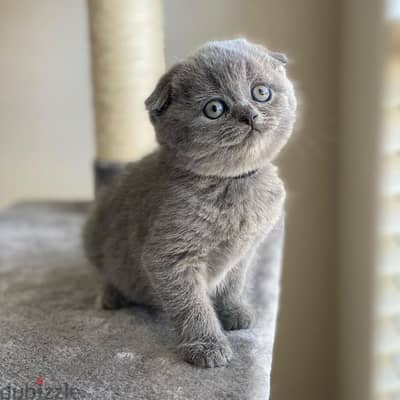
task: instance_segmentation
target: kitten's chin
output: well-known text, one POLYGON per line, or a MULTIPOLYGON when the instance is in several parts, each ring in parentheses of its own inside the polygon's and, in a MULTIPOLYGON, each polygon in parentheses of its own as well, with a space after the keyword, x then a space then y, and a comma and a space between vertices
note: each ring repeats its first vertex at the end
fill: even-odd
POLYGON ((242 176, 262 168, 266 165, 270 163, 270 158, 265 158, 260 160, 250 157, 246 157, 243 153, 240 157, 238 154, 234 155, 230 154, 226 150, 214 153, 196 160, 192 159, 184 161, 182 158, 181 167, 188 170, 197 175, 206 176, 215 176, 223 178, 242 176))
POLYGON ((225 147, 214 147, 206 145, 183 146, 168 149, 163 146, 169 156, 169 163, 173 164, 180 169, 187 170, 197 175, 206 176, 229 177, 235 177, 245 175, 251 172, 262 168, 271 163, 276 157, 284 146, 287 140, 282 134, 277 141, 277 133, 270 130, 264 132, 252 131, 247 139, 237 144, 225 147))

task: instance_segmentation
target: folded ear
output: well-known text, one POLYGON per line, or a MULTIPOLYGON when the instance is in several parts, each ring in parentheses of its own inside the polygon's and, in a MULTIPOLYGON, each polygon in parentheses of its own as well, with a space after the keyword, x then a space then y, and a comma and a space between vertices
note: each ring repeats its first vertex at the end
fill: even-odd
POLYGON ((151 94, 145 101, 145 106, 149 113, 151 117, 155 117, 160 115, 167 109, 171 102, 172 90, 172 80, 176 72, 177 66, 174 66, 160 78, 154 90, 151 94))
POLYGON ((283 53, 279 52, 275 52, 269 51, 269 55, 284 65, 286 65, 288 63, 288 59, 286 55, 283 53))

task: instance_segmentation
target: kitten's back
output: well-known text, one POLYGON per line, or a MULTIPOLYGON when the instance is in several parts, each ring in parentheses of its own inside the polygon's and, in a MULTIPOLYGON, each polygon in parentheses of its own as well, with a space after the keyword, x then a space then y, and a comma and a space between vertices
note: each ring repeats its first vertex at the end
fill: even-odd
POLYGON ((107 243, 111 241, 117 243, 121 238, 123 243, 126 238, 120 237, 125 234, 124 230, 115 227, 127 226, 128 220, 135 220, 138 227, 147 225, 146 214, 143 209, 156 206, 156 202, 153 198, 156 194, 161 174, 160 167, 159 152, 156 151, 137 162, 130 163, 127 167, 126 171, 113 182, 110 187, 104 188, 101 192, 97 194, 96 199, 91 207, 90 211, 82 232, 83 246, 87 257, 91 263, 99 269, 103 269, 104 249, 107 243))

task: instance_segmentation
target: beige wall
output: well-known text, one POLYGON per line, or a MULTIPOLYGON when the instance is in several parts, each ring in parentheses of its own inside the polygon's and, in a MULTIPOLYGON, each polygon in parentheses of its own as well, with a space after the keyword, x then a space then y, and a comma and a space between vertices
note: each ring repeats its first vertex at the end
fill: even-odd
MULTIPOLYGON (((336 362, 336 288, 337 280, 336 257, 337 157, 337 132, 336 125, 338 49, 338 2, 330 0, 232 0, 204 1, 167 0, 165 9, 166 21, 166 55, 169 64, 206 40, 242 35, 287 52, 292 61, 289 68, 302 93, 304 109, 302 128, 282 159, 282 168, 289 190, 287 249, 283 278, 282 301, 272 385, 272 400, 329 400, 334 398, 336 362)), ((91 195, 90 163, 93 155, 92 122, 89 87, 87 29, 83 2, 79 0, 51 0, 29 1, 1 0, 0 5, 0 52, 2 71, 0 78, 0 205, 19 198, 32 196, 69 197, 87 197, 91 195)))
POLYGON ((92 192, 90 163, 93 153, 91 101, 90 97, 87 28, 84 4, 83 0, 27 0, 23 1, 1 0, 0 5, 0 199, 0 206, 22 198, 41 197, 61 198, 88 197, 92 192))

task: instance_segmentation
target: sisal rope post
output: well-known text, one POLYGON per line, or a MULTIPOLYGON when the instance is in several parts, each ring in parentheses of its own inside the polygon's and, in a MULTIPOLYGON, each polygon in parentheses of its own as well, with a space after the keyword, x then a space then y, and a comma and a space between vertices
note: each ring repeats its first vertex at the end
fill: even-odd
POLYGON ((151 92, 165 67, 163 48, 162 15, 161 0, 88 0, 90 26, 92 75, 96 134, 96 154, 95 169, 97 187, 106 183, 129 162, 139 159, 156 147, 154 134, 144 107, 144 101, 151 92))

